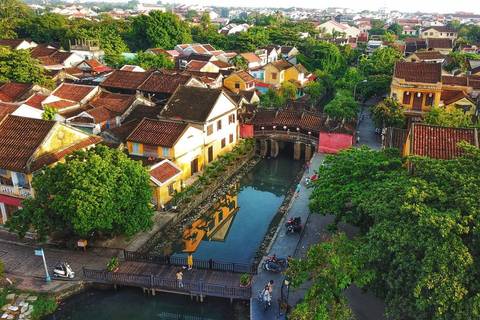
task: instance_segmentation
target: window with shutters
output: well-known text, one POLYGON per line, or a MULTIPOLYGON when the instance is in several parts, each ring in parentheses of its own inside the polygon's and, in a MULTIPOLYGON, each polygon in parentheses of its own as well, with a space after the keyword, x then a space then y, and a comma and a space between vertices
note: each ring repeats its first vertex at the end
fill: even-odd
POLYGON ((226 140, 224 137, 221 141, 221 147, 222 149, 225 148, 226 144, 226 140))
POLYGON ((213 125, 211 124, 207 126, 207 136, 211 135, 213 132, 213 125))

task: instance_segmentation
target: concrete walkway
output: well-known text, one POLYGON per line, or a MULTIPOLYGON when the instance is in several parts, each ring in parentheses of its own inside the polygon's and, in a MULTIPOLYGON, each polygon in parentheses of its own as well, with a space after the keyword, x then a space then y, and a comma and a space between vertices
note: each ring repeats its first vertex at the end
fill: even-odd
MULTIPOLYGON (((315 154, 311 161, 310 173, 303 175, 300 194, 298 198, 292 198, 291 206, 288 214, 278 229, 276 236, 268 253, 267 258, 275 254, 279 257, 286 257, 290 255, 296 258, 305 256, 311 246, 322 242, 333 234, 326 230, 328 225, 334 222, 334 215, 323 216, 318 214, 309 214, 307 206, 312 189, 305 188, 304 182, 306 176, 311 177, 314 170, 323 164, 325 154, 315 154), (302 234, 297 233, 285 235, 286 228, 284 224, 291 217, 301 216, 304 227, 302 234)), ((251 301, 251 320, 287 319, 285 312, 279 308, 279 299, 281 295, 281 287, 284 280, 284 274, 260 269, 252 284, 254 294, 262 290, 269 281, 273 279, 276 284, 273 291, 271 306, 265 310, 261 302, 256 301, 255 296, 251 301)), ((350 302, 350 307, 354 310, 356 319, 363 320, 376 320, 389 319, 383 316, 385 309, 385 304, 371 293, 361 294, 361 290, 355 286, 350 286, 345 293, 350 302)), ((354 146, 359 147, 364 144, 375 150, 381 150, 381 137, 375 135, 375 128, 368 113, 367 108, 377 104, 377 100, 371 99, 365 103, 359 116, 363 115, 363 119, 359 121, 357 134, 360 138, 360 142, 354 146)), ((299 290, 289 292, 289 305, 293 306, 303 301, 308 285, 304 285, 299 290)), ((339 224, 339 232, 344 232, 352 239, 357 233, 356 228, 346 224, 339 224)), ((286 287, 284 293, 286 294, 286 287)))

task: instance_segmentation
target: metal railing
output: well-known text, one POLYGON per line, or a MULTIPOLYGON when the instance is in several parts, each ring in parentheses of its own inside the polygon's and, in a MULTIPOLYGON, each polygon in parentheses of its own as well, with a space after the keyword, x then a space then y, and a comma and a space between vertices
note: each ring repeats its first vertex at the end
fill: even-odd
MULTIPOLYGON (((194 259, 193 262, 194 263, 193 267, 197 269, 203 269, 207 270, 240 273, 257 274, 258 265, 253 263, 250 264, 246 263, 240 263, 209 260, 194 259)), ((187 257, 177 257, 165 255, 159 255, 148 253, 124 251, 125 260, 130 261, 150 262, 164 265, 181 266, 187 266, 187 257)))
POLYGON ((187 280, 179 281, 175 279, 156 277, 152 275, 148 276, 109 272, 105 270, 95 270, 82 268, 82 272, 85 280, 94 282, 112 284, 140 287, 177 292, 181 292, 229 298, 250 299, 252 295, 252 286, 245 287, 226 285, 222 285, 210 283, 205 283, 202 281, 193 281, 187 280))

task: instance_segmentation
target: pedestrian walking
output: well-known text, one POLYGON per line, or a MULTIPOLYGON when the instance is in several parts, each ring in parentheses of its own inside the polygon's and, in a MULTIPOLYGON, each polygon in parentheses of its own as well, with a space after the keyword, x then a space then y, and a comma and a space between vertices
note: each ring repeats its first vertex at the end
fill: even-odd
POLYGON ((193 257, 192 253, 188 253, 188 254, 187 260, 188 270, 192 270, 193 268, 193 257))
POLYGON ((300 184, 297 185, 296 193, 295 197, 298 197, 300 192, 300 184))
POLYGON ((272 280, 270 280, 267 284, 268 289, 270 294, 270 298, 271 296, 272 298, 273 288, 275 284, 276 283, 272 280))
POLYGON ((309 172, 310 163, 307 161, 305 165, 306 171, 306 173, 310 173, 309 172))
POLYGON ((176 275, 176 277, 179 288, 183 288, 183 274, 181 269, 179 269, 176 275))
POLYGON ((271 297, 269 289, 269 286, 267 285, 262 292, 262 296, 264 304, 266 305, 268 302, 268 305, 271 305, 271 297))

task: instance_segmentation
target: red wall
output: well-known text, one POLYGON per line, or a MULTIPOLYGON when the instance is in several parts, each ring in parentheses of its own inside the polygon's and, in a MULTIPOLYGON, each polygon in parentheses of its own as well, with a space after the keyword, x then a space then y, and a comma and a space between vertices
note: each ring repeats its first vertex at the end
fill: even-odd
POLYGON ((254 126, 252 125, 251 125, 244 124, 240 125, 240 138, 254 137, 254 126))
POLYGON ((323 153, 335 153, 341 149, 345 149, 352 145, 353 141, 353 136, 346 134, 336 134, 332 133, 332 134, 321 132, 319 139, 319 145, 318 152, 323 153))

